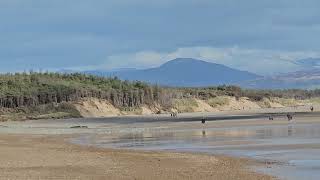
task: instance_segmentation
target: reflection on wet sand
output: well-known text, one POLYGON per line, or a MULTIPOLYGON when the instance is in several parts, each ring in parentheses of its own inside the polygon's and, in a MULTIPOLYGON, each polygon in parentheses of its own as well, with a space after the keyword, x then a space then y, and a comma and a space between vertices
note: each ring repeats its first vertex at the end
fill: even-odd
POLYGON ((202 137, 205 138, 206 136, 206 131, 204 130, 202 130, 202 137))
MULTIPOLYGON (((139 119, 138 117, 131 118, 83 119, 57 120, 53 121, 43 120, 39 121, 15 122, 2 123, 2 127, 0 127, 0 132, 4 133, 43 134, 73 134, 74 136, 70 141, 74 143, 102 147, 137 149, 148 150, 161 150, 195 152, 202 152, 216 154, 225 154, 235 156, 242 156, 254 158, 266 162, 281 162, 268 164, 272 168, 260 169, 256 169, 270 174, 289 179, 303 179, 307 175, 309 179, 320 179, 320 175, 318 171, 320 167, 320 124, 319 117, 320 113, 314 113, 310 114, 296 114, 293 121, 288 122, 284 117, 280 118, 278 117, 271 121, 264 117, 255 119, 256 114, 249 119, 243 119, 249 117, 240 115, 236 116, 236 120, 212 121, 206 121, 205 125, 192 117, 177 119, 171 123, 168 118, 163 120, 148 118, 139 119), (89 128, 78 128, 69 128, 73 126, 85 126, 89 128)), ((226 116, 228 119, 232 116, 226 116)))
POLYGON ((320 123, 306 124, 298 124, 290 123, 286 125, 278 125, 238 127, 221 128, 203 127, 179 129, 178 130, 167 128, 151 128, 145 129, 138 132, 126 132, 118 134, 113 134, 113 136, 107 136, 102 134, 98 135, 92 135, 90 142, 78 141, 77 143, 89 144, 103 147, 124 148, 136 149, 153 150, 189 151, 196 152, 202 152, 218 154, 226 154, 230 155, 251 157, 268 162, 280 162, 281 166, 276 163, 268 164, 267 169, 262 169, 263 172, 268 173, 282 177, 286 177, 292 179, 301 179, 307 173, 311 174, 312 179, 320 179, 320 175, 316 175, 320 166, 320 159, 315 159, 320 157, 320 123), (294 167, 295 169, 294 178, 286 171, 294 167), (312 166, 304 166, 302 162, 310 162, 310 159, 314 160, 312 166), (295 164, 299 162, 299 166, 295 164))
POLYGON ((293 126, 292 125, 288 125, 288 136, 292 136, 293 132, 293 126))

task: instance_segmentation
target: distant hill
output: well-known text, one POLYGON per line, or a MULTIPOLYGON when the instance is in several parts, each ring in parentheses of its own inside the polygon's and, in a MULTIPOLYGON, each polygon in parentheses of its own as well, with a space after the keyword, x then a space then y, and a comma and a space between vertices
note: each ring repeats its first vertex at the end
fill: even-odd
POLYGON ((301 70, 295 72, 291 72, 273 76, 260 78, 261 79, 250 80, 239 84, 240 86, 248 88, 261 89, 293 89, 291 88, 300 89, 311 89, 320 88, 320 58, 307 58, 303 59, 299 59, 291 62, 299 66, 301 70))
POLYGON ((250 81, 244 82, 240 85, 244 87, 263 89, 288 89, 292 88, 305 89, 310 89, 319 88, 320 86, 320 69, 318 68, 311 68, 313 69, 308 69, 306 70, 288 73, 276 76, 271 77, 267 77, 250 81))
POLYGON ((297 65, 301 66, 303 68, 315 68, 320 67, 320 58, 308 58, 304 59, 296 60, 294 63, 297 65))
POLYGON ((170 61, 160 66, 160 67, 141 70, 131 69, 127 70, 115 71, 111 72, 91 71, 87 71, 86 73, 97 75, 110 76, 116 76, 124 80, 138 80, 156 84, 169 86, 190 87, 194 87, 211 86, 227 84, 227 85, 234 84, 238 84, 245 81, 261 78, 261 76, 245 71, 238 70, 219 64, 188 58, 179 58, 170 61))

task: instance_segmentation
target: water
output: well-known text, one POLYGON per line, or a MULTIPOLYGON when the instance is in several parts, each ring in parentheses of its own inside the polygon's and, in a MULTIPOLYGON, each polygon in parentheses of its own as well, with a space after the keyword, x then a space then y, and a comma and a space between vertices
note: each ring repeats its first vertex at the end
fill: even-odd
POLYGON ((134 128, 122 129, 121 133, 97 134, 90 134, 84 135, 72 140, 75 143, 105 147, 134 149, 151 150, 163 150, 189 152, 201 152, 253 158, 266 163, 265 167, 254 169, 260 172, 277 176, 283 179, 305 179, 316 180, 320 179, 320 123, 315 123, 311 124, 298 124, 278 125, 258 126, 227 128, 208 128, 204 127, 179 129, 165 128, 147 128, 136 126, 134 128))

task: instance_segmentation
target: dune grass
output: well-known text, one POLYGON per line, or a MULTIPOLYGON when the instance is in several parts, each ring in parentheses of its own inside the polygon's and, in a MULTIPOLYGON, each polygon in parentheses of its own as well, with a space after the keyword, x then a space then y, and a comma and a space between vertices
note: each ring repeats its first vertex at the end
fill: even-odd
POLYGON ((175 99, 173 102, 174 107, 179 113, 188 112, 194 112, 194 109, 198 107, 198 105, 197 101, 193 98, 186 98, 182 99, 175 99))
POLYGON ((210 106, 215 108, 216 107, 222 106, 224 105, 228 105, 230 103, 230 99, 227 97, 223 96, 219 96, 217 97, 211 98, 207 100, 207 102, 210 106))

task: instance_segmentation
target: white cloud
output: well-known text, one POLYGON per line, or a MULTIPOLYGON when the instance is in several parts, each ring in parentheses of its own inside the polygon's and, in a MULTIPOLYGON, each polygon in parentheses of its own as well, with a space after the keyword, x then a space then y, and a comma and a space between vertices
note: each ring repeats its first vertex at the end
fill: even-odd
POLYGON ((190 47, 180 48, 172 52, 143 51, 129 54, 125 54, 115 55, 107 57, 106 63, 102 66, 106 69, 132 67, 141 68, 155 67, 175 58, 193 58, 226 65, 235 68, 252 72, 259 74, 268 75, 276 73, 281 73, 299 70, 300 67, 291 62, 296 60, 311 57, 320 57, 320 53, 311 51, 277 51, 273 50, 251 49, 241 48, 234 46, 236 47, 225 48, 203 47, 190 47))

